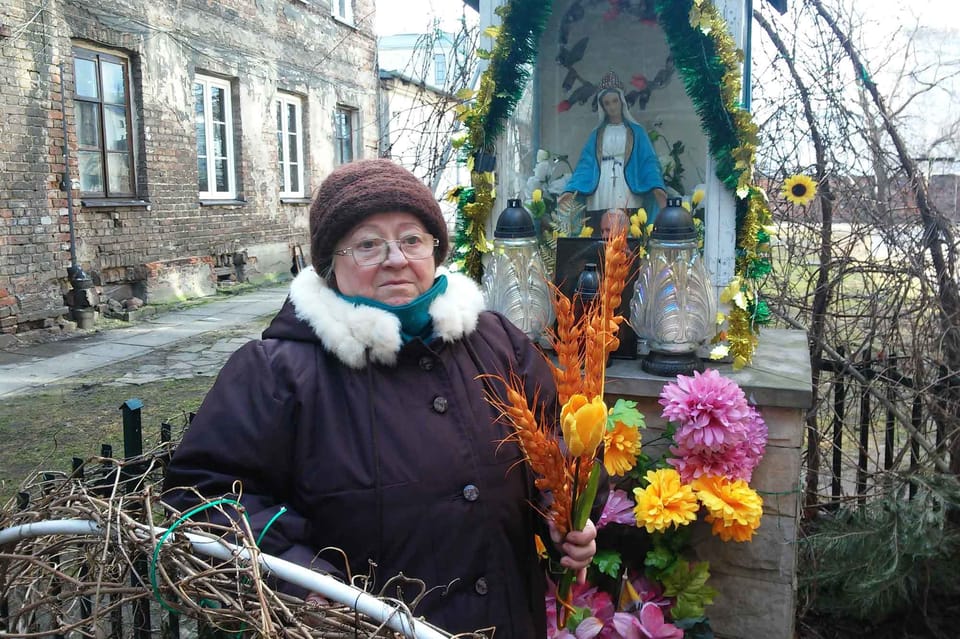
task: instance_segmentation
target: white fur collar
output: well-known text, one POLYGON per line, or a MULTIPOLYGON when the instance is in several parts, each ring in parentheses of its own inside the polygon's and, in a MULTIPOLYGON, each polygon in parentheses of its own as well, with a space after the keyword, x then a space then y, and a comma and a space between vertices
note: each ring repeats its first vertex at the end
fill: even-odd
MULTIPOLYGON (((390 312, 367 306, 353 304, 343 299, 318 276, 311 266, 299 273, 291 284, 290 297, 298 318, 309 324, 326 349, 338 357, 345 364, 358 370, 364 367, 368 350, 370 362, 393 365, 402 345, 399 319, 390 312)), ((439 268, 436 275, 444 274, 447 278, 447 289, 432 302, 428 311, 432 319, 434 332, 446 342, 452 342, 473 332, 477 326, 479 313, 484 309, 484 301, 481 291, 474 281, 464 275, 439 268)))

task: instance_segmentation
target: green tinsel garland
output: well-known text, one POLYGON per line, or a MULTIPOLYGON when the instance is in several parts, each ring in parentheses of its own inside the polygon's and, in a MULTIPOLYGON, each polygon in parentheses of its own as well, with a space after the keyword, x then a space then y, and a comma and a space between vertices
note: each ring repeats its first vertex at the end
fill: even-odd
POLYGON ((530 64, 537 55, 539 39, 545 28, 552 10, 552 0, 527 1, 515 0, 497 9, 502 22, 487 72, 491 77, 496 88, 489 110, 484 119, 484 141, 489 144, 502 134, 505 123, 513 112, 522 95, 530 74, 530 64))
POLYGON ((758 139, 756 126, 750 114, 740 106, 741 80, 739 69, 743 54, 737 50, 724 20, 710 0, 657 0, 656 10, 678 70, 707 135, 717 177, 736 197, 736 251, 735 270, 748 301, 748 309, 733 308, 730 315, 728 337, 736 369, 750 363, 756 347, 758 327, 771 321, 767 303, 760 298, 759 283, 772 269, 768 254, 769 236, 764 228, 771 220, 763 192, 753 184, 753 167, 758 139))
POLYGON ((493 50, 483 55, 489 59, 489 64, 481 79, 480 88, 473 106, 464 108, 460 116, 467 129, 467 135, 464 145, 465 151, 475 164, 471 167, 472 202, 458 206, 457 234, 454 243, 455 260, 469 276, 479 281, 482 275, 482 256, 487 250, 487 242, 484 230, 493 208, 494 197, 492 179, 476 163, 482 153, 492 153, 495 140, 499 136, 521 97, 530 73, 529 65, 536 56, 538 42, 551 13, 552 0, 513 0, 495 10, 502 21, 496 32, 493 50))
POLYGON ((716 163, 716 175, 730 191, 736 192, 738 179, 742 170, 737 170, 734 150, 742 145, 734 122, 724 102, 721 88, 729 67, 717 54, 716 44, 710 36, 690 26, 690 12, 693 5, 692 0, 657 0, 656 11, 662 28, 686 90, 700 118, 708 137, 710 151, 716 163))

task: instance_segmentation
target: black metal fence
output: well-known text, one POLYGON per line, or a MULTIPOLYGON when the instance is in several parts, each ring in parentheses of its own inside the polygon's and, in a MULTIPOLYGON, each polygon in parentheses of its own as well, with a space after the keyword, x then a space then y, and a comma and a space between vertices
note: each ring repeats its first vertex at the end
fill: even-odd
MULTIPOLYGON (((816 364, 822 401, 808 420, 806 471, 806 504, 808 508, 833 507, 852 501, 862 504, 883 487, 882 481, 893 473, 914 475, 931 465, 915 434, 934 445, 941 454, 946 445, 943 422, 933 419, 926 405, 930 397, 941 390, 943 375, 930 384, 908 374, 906 361, 895 356, 873 355, 869 351, 847 360, 843 347, 837 349, 838 359, 822 359, 816 364)), ((916 494, 917 483, 908 482, 905 496, 911 498, 916 494)))
MULTIPOLYGON (((115 639, 147 639, 156 636, 166 639, 177 639, 181 637, 227 639, 229 634, 196 620, 182 620, 176 611, 165 609, 149 597, 124 597, 123 593, 113 592, 98 596, 80 595, 75 603, 76 618, 82 620, 99 617, 92 614, 94 607, 103 612, 94 624, 78 624, 74 631, 64 633, 63 628, 71 625, 62 613, 54 614, 25 605, 22 589, 8 586, 4 567, 0 566, 0 634, 19 636, 49 636, 55 639, 64 639, 68 636, 94 636, 115 639)), ((146 481, 159 481, 173 451, 175 426, 169 422, 161 422, 159 429, 159 445, 145 455, 142 416, 143 403, 138 399, 129 399, 121 405, 123 428, 123 456, 116 459, 112 444, 101 444, 98 458, 92 464, 79 457, 73 457, 71 471, 62 473, 44 472, 40 476, 37 495, 24 490, 17 493, 15 502, 17 510, 26 511, 33 506, 33 501, 54 490, 60 482, 78 482, 89 488, 92 493, 106 498, 117 493, 133 493, 141 489, 146 481)), ((148 558, 144 552, 131 556, 127 571, 131 588, 149 593, 148 558)), ((96 562, 83 561, 77 564, 74 575, 78 581, 87 581, 96 562)), ((142 521, 146 514, 135 499, 125 515, 142 521)), ((50 581, 50 596, 55 599, 61 595, 55 574, 50 581)), ((184 426, 194 419, 191 412, 184 426)), ((64 550, 65 557, 72 551, 64 550)))

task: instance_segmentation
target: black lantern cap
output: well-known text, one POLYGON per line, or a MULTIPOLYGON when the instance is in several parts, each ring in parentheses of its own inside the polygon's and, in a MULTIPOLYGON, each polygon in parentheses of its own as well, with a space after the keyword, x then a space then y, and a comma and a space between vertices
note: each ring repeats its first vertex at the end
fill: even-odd
POLYGON ((507 207, 502 211, 497 222, 494 233, 495 238, 507 239, 536 238, 536 233, 532 216, 521 204, 520 199, 510 198, 507 207))
POLYGON ((652 233, 650 239, 665 241, 689 241, 696 240, 698 236, 691 213, 682 207, 682 198, 668 198, 666 207, 657 214, 652 233))
POLYGON ((595 263, 586 263, 578 278, 575 293, 584 301, 592 300, 598 295, 600 287, 600 276, 595 263))

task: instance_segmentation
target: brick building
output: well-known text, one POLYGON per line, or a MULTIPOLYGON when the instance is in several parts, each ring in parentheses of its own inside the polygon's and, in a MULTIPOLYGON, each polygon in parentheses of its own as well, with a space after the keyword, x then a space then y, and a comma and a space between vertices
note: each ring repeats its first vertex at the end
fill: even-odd
POLYGON ((95 286, 81 296, 95 307, 107 298, 141 297, 152 303, 211 293, 218 280, 255 279, 289 273, 292 249, 299 245, 309 254, 307 233, 309 196, 335 164, 377 154, 377 105, 376 40, 372 30, 374 0, 68 0, 8 0, 0 12, 0 333, 13 333, 49 325, 78 302, 66 275, 71 264, 70 210, 73 214, 76 260, 95 286), (66 133, 71 195, 64 191, 64 122, 66 133))

